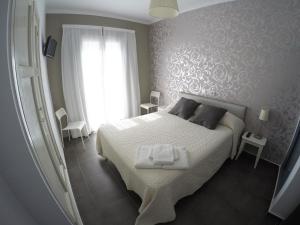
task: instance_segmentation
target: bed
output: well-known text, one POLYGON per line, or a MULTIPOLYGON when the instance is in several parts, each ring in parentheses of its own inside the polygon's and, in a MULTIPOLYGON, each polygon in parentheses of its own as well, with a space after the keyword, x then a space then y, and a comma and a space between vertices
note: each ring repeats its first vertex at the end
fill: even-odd
POLYGON ((225 108, 231 116, 222 119, 215 130, 210 130, 202 126, 195 124, 171 114, 169 114, 167 110, 120 121, 116 123, 108 124, 100 127, 97 133, 97 149, 99 154, 103 157, 108 159, 115 165, 126 185, 127 189, 135 192, 142 198, 142 203, 139 209, 139 215, 136 220, 135 225, 152 225, 174 220, 176 217, 174 206, 179 199, 192 194, 214 175, 226 160, 235 156, 238 143, 242 132, 244 128, 243 120, 245 115, 246 107, 204 97, 185 93, 180 93, 181 97, 189 98, 202 103, 225 108), (164 143, 185 146, 189 154, 189 160, 190 168, 186 170, 139 169, 134 168, 135 158, 135 151, 138 145, 164 143))

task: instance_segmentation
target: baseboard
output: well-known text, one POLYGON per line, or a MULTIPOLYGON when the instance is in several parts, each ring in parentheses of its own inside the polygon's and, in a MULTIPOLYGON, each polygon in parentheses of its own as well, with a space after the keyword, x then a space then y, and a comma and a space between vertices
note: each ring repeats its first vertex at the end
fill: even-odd
POLYGON ((269 208, 268 213, 271 214, 276 217, 282 220, 283 220, 287 219, 274 212, 272 212, 269 208))
MULTIPOLYGON (((278 167, 281 165, 270 160, 263 157, 261 157, 260 160, 263 160, 274 165, 278 166, 278 167)), ((245 152, 255 157, 256 157, 256 154, 253 153, 249 151, 245 150, 245 152)))

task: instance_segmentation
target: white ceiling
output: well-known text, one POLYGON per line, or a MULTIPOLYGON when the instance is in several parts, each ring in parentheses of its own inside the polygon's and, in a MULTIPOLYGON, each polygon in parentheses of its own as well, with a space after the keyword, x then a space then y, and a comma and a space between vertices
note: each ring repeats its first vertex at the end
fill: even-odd
MULTIPOLYGON (((149 24, 158 21, 158 20, 148 15, 148 11, 150 0, 46 0, 46 12, 49 13, 81 14, 90 15, 96 15, 115 18, 128 20, 142 23, 149 24)), ((178 4, 180 13, 203 7, 223 2, 234 1, 232 0, 178 0, 178 4)))

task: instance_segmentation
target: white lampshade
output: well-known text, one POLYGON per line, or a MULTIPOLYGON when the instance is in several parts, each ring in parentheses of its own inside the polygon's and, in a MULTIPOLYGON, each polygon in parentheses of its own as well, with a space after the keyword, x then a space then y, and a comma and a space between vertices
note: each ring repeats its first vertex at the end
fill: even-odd
POLYGON ((261 121, 268 121, 269 117, 269 109, 261 109, 260 113, 259 118, 261 121))
POLYGON ((157 18, 163 18, 161 19, 170 18, 176 17, 179 13, 178 4, 177 5, 177 0, 151 0, 149 12, 150 15, 157 18))

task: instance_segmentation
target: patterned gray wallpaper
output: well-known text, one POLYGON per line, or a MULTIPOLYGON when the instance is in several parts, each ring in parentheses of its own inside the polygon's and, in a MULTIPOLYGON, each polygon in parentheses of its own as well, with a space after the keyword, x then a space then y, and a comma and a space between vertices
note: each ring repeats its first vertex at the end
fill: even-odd
POLYGON ((300 0, 242 0, 238 1, 220 4, 185 13, 174 19, 157 22, 151 26, 149 35, 151 55, 151 66, 152 88, 162 92, 164 105, 178 99, 178 92, 183 91, 213 97, 248 106, 246 122, 248 130, 257 131, 259 124, 257 115, 261 107, 267 107, 271 110, 270 121, 264 124, 262 132, 268 139, 268 143, 263 153, 263 157, 276 163, 281 163, 285 155, 293 132, 300 114, 300 0))

